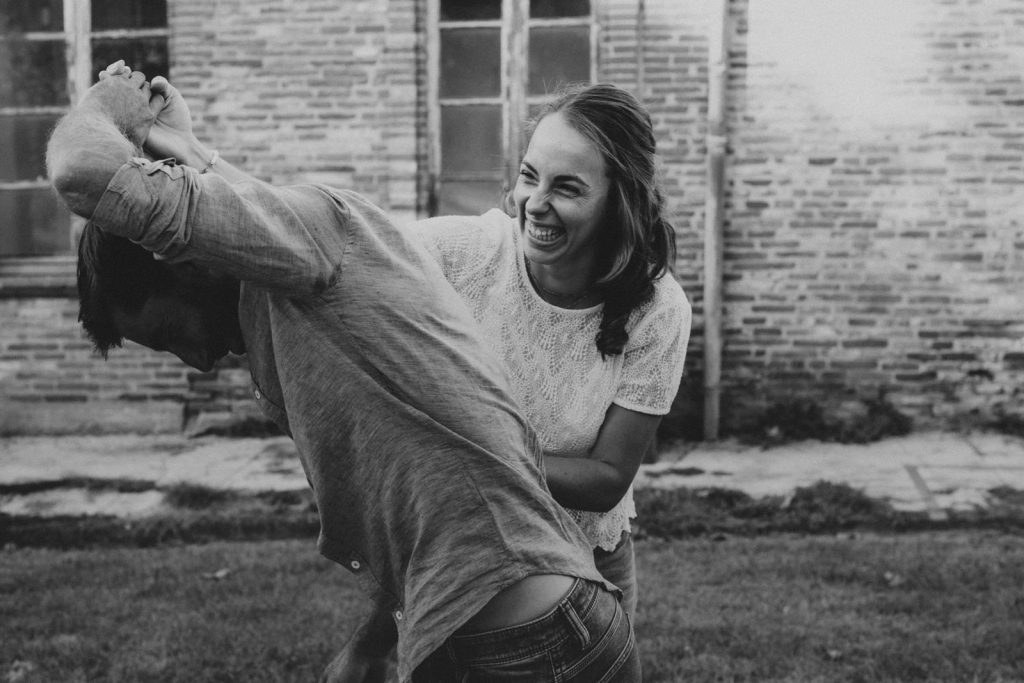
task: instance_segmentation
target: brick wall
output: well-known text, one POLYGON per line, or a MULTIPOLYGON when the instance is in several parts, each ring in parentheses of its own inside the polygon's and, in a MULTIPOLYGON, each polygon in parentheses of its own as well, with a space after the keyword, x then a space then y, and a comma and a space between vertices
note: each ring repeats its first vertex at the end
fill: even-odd
POLYGON ((786 396, 809 395, 833 401, 885 391, 892 402, 924 423, 939 424, 956 415, 1021 410, 1024 244, 1019 211, 1024 133, 1024 6, 1009 0, 934 0, 909 4, 867 0, 779 0, 777 4, 733 2, 733 46, 729 84, 731 141, 727 172, 729 184, 725 253, 726 270, 725 419, 736 425, 758 406, 786 396), (789 22, 780 22, 777 14, 792 9, 789 22))
MULTIPOLYGON (((421 191, 424 153, 422 21, 423 3, 412 0, 348 0, 339 3, 316 0, 184 0, 168 3, 171 64, 170 79, 193 105, 196 134, 220 149, 224 157, 260 178, 276 183, 321 182, 360 191, 401 221, 415 217, 427 202, 421 191)), ((56 290, 41 298, 6 291, 0 271, 0 320, 10 324, 0 325, 0 433, 29 433, 199 430, 220 423, 234 423, 260 415, 248 393, 248 373, 243 360, 228 357, 211 373, 197 373, 168 354, 156 353, 130 343, 104 361, 95 356, 79 331, 76 302, 63 294, 72 284, 71 267, 64 267, 56 290)))
POLYGON ((318 182, 359 191, 400 219, 413 218, 421 207, 417 191, 419 122, 418 80, 422 80, 422 58, 418 33, 421 11, 414 0, 347 0, 343 3, 306 0, 185 0, 168 4, 173 82, 195 106, 197 134, 204 140, 217 141, 225 157, 256 176, 274 183, 318 182))
MULTIPOLYGON (((772 401, 803 395, 834 403, 884 392, 923 426, 974 413, 1020 412, 1024 359, 1021 289, 1024 279, 1024 234, 1016 207, 1024 156, 1024 9, 1014 0, 927 0, 905 4, 886 0, 731 0, 726 218, 724 405, 725 431, 739 427, 772 401)), ((401 220, 426 211, 424 2, 420 0, 218 0, 169 2, 173 81, 195 105, 197 133, 234 162, 271 182, 319 181, 362 191, 401 220)), ((130 345, 104 362, 95 358, 77 330, 74 301, 66 295, 12 294, 0 269, 0 432, 170 430, 254 416, 244 364, 228 358, 213 373, 195 373, 171 357, 130 345)), ((714 0, 595 0, 599 32, 599 77, 631 89, 649 106, 655 124, 671 216, 678 233, 677 275, 694 305, 695 325, 683 388, 671 422, 699 426, 703 319, 702 304, 707 58, 714 0)))
POLYGON ((108 363, 97 362, 90 344, 82 338, 77 325, 77 302, 66 298, 0 298, 0 317, 5 323, 0 330, 0 434, 23 433, 105 432, 126 429, 149 431, 181 430, 183 405, 188 393, 186 368, 170 356, 154 354, 134 345, 111 356, 108 363))

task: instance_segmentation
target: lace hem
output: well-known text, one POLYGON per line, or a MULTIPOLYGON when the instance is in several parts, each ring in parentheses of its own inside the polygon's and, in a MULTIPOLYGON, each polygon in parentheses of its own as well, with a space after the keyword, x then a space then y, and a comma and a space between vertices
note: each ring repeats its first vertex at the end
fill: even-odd
POLYGON ((584 532, 592 547, 610 551, 616 548, 621 539, 622 532, 631 530, 630 520, 636 516, 632 485, 617 505, 607 512, 603 513, 577 510, 566 508, 570 515, 577 523, 584 532))

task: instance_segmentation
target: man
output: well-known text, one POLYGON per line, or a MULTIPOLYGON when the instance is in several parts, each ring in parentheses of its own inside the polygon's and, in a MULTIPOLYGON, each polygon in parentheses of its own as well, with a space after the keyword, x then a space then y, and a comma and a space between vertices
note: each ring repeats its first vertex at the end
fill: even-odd
POLYGON ((583 535, 547 493, 534 436, 508 394, 500 362, 487 351, 470 314, 423 248, 359 195, 318 186, 275 187, 248 177, 222 160, 192 136, 189 113, 179 93, 161 79, 151 84, 114 64, 54 130, 46 156, 51 179, 72 211, 89 219, 78 253, 82 324, 103 354, 126 339, 172 353, 202 371, 228 352, 247 352, 256 402, 295 441, 321 516, 320 552, 354 572, 376 605, 372 617, 325 674, 335 681, 383 681, 381 662, 397 636, 398 672, 402 681, 496 680, 639 681, 639 664, 631 629, 610 587, 598 575, 583 535), (153 157, 179 160, 150 161, 139 157, 142 143, 153 157))

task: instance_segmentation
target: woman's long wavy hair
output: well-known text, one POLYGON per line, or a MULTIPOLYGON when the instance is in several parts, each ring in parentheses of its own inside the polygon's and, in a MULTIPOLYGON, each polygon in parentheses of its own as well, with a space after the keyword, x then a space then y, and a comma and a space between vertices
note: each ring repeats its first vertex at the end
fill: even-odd
POLYGON ((672 268, 676 250, 674 229, 663 216, 664 200, 659 184, 655 141, 649 113, 633 95, 617 86, 604 83, 584 86, 572 86, 562 91, 539 112, 530 125, 530 134, 542 118, 557 112, 562 114, 573 128, 593 143, 604 159, 610 182, 608 215, 600 237, 599 272, 603 273, 595 283, 604 300, 603 315, 595 342, 604 357, 621 354, 628 339, 626 328, 630 313, 653 296, 655 281, 672 268))

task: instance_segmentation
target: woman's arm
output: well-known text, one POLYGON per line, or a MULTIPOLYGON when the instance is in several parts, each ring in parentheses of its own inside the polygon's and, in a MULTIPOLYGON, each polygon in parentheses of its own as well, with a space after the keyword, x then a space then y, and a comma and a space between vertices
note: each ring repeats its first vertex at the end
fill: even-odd
POLYGON ((565 507, 581 510, 603 512, 610 510, 619 502, 633 480, 645 453, 653 440, 664 413, 668 411, 679 387, 691 325, 691 307, 678 283, 668 275, 656 284, 655 300, 651 309, 630 333, 630 341, 624 355, 622 375, 614 400, 649 412, 631 410, 614 403, 608 409, 588 458, 569 458, 549 456, 545 459, 549 487, 556 500, 565 507))
POLYGON ((624 408, 613 404, 607 412, 594 446, 588 457, 577 458, 549 455, 544 458, 548 486, 557 502, 565 507, 584 511, 608 512, 620 501, 635 477, 643 458, 655 435, 663 416, 646 414, 624 408))

